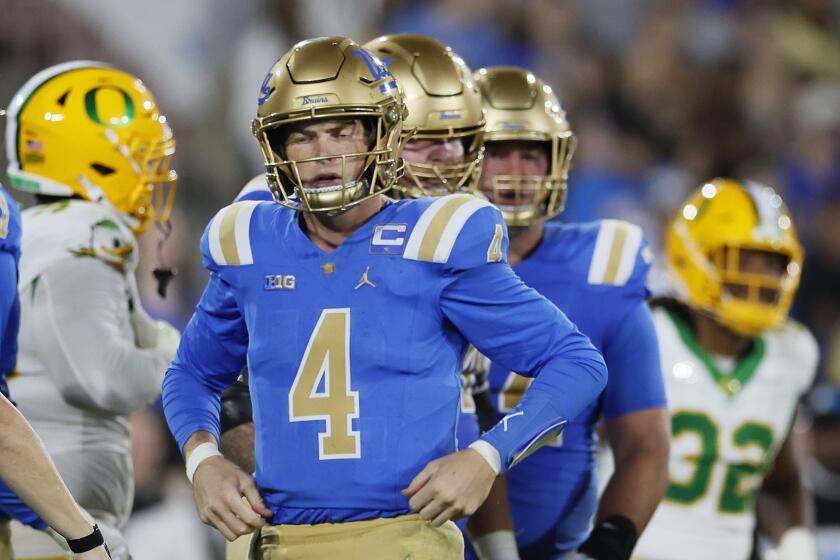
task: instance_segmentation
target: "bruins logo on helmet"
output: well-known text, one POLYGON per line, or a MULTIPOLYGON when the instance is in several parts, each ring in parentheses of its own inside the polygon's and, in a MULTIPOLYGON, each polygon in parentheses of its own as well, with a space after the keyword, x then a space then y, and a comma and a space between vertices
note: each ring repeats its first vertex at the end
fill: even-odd
POLYGON ((537 144, 544 148, 548 157, 548 169, 546 175, 498 175, 492 176, 482 175, 480 182, 485 193, 500 209, 508 226, 528 226, 543 220, 552 218, 562 212, 565 204, 569 168, 576 145, 576 138, 571 129, 565 113, 551 87, 525 69, 514 67, 492 67, 479 69, 474 76, 484 102, 486 118, 484 145, 499 142, 521 142, 537 144))
POLYGON ((756 336, 765 330, 779 326, 787 316, 800 280, 803 252, 791 217, 781 198, 772 188, 752 182, 718 178, 704 184, 686 201, 669 227, 666 243, 668 263, 680 298, 692 307, 708 312, 733 331, 744 336, 756 336))
POLYGON ((294 209, 311 212, 329 212, 340 211, 389 190, 404 171, 400 157, 402 124, 406 111, 402 96, 392 75, 382 61, 348 38, 330 37, 304 41, 294 46, 270 70, 260 88, 257 115, 252 124, 252 129, 264 155, 268 184, 277 202, 294 209), (337 119, 357 120, 363 123, 369 137, 368 148, 357 152, 337 155, 326 155, 295 160, 287 156, 285 142, 289 131, 298 126, 337 119), (301 169, 333 160, 341 160, 340 181, 336 185, 305 186, 301 176, 301 169), (359 173, 350 173, 351 168, 360 167, 359 173))
POLYGON ((457 141, 463 143, 463 160, 455 163, 411 161, 407 154, 405 175, 396 187, 406 197, 440 196, 457 192, 475 192, 483 153, 483 138, 484 116, 479 92, 464 61, 448 47, 431 37, 417 34, 393 34, 379 37, 365 44, 366 48, 383 60, 396 78, 405 96, 408 113, 404 126, 405 141, 457 141))
POLYGON ((151 221, 167 222, 174 198, 177 176, 170 164, 175 151, 175 141, 166 119, 160 112, 156 102, 144 84, 136 77, 100 62, 76 61, 51 67, 35 75, 15 94, 9 107, 6 134, 6 150, 9 163, 7 172, 13 186, 21 190, 53 196, 79 196, 83 199, 109 203, 126 218, 127 223, 136 232, 143 231, 151 221))

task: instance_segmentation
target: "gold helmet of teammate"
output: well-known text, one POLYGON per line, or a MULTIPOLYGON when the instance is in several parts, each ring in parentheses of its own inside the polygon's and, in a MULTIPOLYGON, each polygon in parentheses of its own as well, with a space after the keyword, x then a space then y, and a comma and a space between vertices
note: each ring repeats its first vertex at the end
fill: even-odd
POLYGON ((128 225, 138 234, 153 221, 167 222, 173 202, 177 183, 177 173, 170 167, 176 143, 166 120, 151 93, 137 77, 100 62, 76 61, 50 67, 32 77, 14 96, 8 109, 6 131, 7 173, 13 186, 23 191, 52 196, 74 196, 111 205, 126 218, 128 225))
POLYGON ((477 180, 483 153, 483 135, 484 119, 480 94, 464 61, 448 47, 431 37, 417 34, 395 34, 378 37, 364 46, 385 62, 397 80, 404 94, 409 113, 405 122, 404 137, 413 141, 431 140, 436 141, 459 140, 465 145, 463 161, 456 163, 406 161, 406 173, 396 187, 406 197, 439 196, 457 192, 474 192, 477 187, 477 180))
POLYGON ((562 212, 565 204, 569 168, 576 145, 576 140, 559 101, 550 87, 528 70, 516 67, 490 67, 477 70, 475 75, 484 103, 486 119, 485 132, 485 144, 496 142, 520 142, 543 145, 547 155, 548 169, 545 175, 499 175, 481 178, 482 188, 490 199, 499 207, 508 226, 528 226, 553 217, 562 212))
POLYGON ((766 330, 779 326, 786 317, 799 284, 803 254, 790 214, 780 197, 772 188, 752 182, 718 178, 701 185, 685 203, 669 227, 666 243, 667 259, 681 298, 690 306, 709 313, 725 326, 742 336, 756 336, 766 330), (770 265, 755 266, 757 256, 770 265))
POLYGON ((257 114, 251 126, 264 155, 268 184, 277 202, 294 209, 311 212, 334 212, 343 210, 390 189, 403 172, 403 163, 400 158, 402 125, 406 110, 403 98, 391 73, 379 59, 350 39, 342 37, 330 37, 309 40, 298 43, 272 66, 261 85, 257 114), (370 130, 370 141, 366 150, 337 156, 332 155, 293 160, 286 157, 284 145, 287 132, 290 126, 337 119, 359 119, 370 130), (303 187, 299 166, 341 158, 341 181, 337 185, 318 187, 303 187), (349 177, 348 162, 363 160, 360 175, 349 177))

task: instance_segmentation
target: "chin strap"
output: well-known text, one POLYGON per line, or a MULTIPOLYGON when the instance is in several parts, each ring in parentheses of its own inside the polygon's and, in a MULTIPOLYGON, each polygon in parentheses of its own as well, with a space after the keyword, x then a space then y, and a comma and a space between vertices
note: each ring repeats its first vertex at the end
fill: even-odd
POLYGON ((159 234, 159 238, 156 251, 157 255, 157 265, 153 270, 153 274, 157 282, 157 291, 161 298, 166 298, 167 288, 169 283, 177 274, 177 268, 163 266, 163 246, 170 236, 173 228, 171 221, 167 220, 165 223, 155 222, 155 226, 159 234))

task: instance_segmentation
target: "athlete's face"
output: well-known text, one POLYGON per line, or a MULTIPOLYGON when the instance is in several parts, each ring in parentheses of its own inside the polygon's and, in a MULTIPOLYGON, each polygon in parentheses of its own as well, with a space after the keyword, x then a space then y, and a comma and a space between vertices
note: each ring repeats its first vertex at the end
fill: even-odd
POLYGON ((370 136, 359 119, 333 119, 293 128, 284 142, 284 148, 287 160, 298 161, 314 158, 325 158, 297 164, 298 171, 302 185, 306 188, 314 188, 332 186, 356 181, 361 174, 366 157, 362 155, 351 157, 331 157, 358 153, 367 151, 370 136))
POLYGON ((483 168, 481 189, 492 203, 502 206, 515 206, 528 205, 534 202, 539 182, 535 179, 527 179, 531 177, 543 177, 548 171, 548 157, 542 144, 537 142, 517 141, 494 141, 485 143, 485 152, 483 168), (493 178, 498 176, 509 176, 518 177, 517 188, 493 188, 493 178))
MULTIPOLYGON (((403 149, 402 156, 408 163, 415 163, 433 165, 451 165, 464 163, 465 151, 463 142, 459 139, 418 139, 407 142, 403 149)), ((424 188, 431 189, 442 187, 442 183, 439 179, 425 178, 420 180, 424 188)))
MULTIPOLYGON (((781 254, 767 251, 747 249, 741 249, 738 253, 739 272, 746 274, 780 279, 785 273, 789 258, 781 254)), ((733 297, 745 299, 749 296, 748 286, 740 283, 726 283, 725 288, 733 297)), ((774 303, 777 299, 779 294, 777 290, 769 288, 761 288, 759 294, 762 303, 774 303)), ((725 251, 724 260, 728 256, 725 251)))

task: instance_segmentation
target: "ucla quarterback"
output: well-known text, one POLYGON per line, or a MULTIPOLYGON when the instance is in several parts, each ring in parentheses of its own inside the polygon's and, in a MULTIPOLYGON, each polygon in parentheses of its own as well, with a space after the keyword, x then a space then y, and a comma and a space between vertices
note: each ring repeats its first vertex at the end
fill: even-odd
MULTIPOLYGON (((395 34, 378 37, 362 46, 383 61, 400 86, 408 112, 403 124, 402 155, 407 168, 388 194, 393 198, 412 198, 424 196, 442 196, 454 193, 475 191, 483 152, 482 143, 484 120, 481 96, 472 78, 472 72, 457 54, 434 38, 415 34, 395 34)), ((221 447, 225 456, 249 473, 254 469, 254 440, 251 403, 246 377, 222 393, 221 426, 221 447)), ((264 175, 260 174, 250 181, 238 195, 237 200, 273 200, 264 175)), ((249 538, 244 537, 228 546, 228 559, 244 558, 249 538)), ((477 440, 477 430, 472 430, 468 421, 459 424, 459 439, 477 440), (468 438, 461 432, 468 429, 468 438)))
MULTIPOLYGON (((547 222, 562 211, 566 195, 567 175, 576 140, 552 89, 527 70, 509 67, 479 69, 475 76, 484 100, 486 114, 484 167, 480 187, 488 199, 500 208, 511 234, 509 261, 520 278, 562 309, 603 354, 610 373, 605 391, 568 425, 564 433, 506 476, 513 526, 495 514, 506 503, 502 480, 481 509, 470 519, 468 530, 477 554, 483 558, 516 558, 518 553, 523 558, 555 558, 578 549, 584 557, 606 560, 629 558, 636 540, 664 494, 668 452, 667 412, 655 330, 646 301, 648 294, 645 284, 652 257, 638 225, 612 220, 580 224, 547 222), (596 432, 602 415, 605 419, 607 437, 617 459, 616 472, 598 504, 595 470, 596 432)), ((532 379, 494 359, 488 376, 494 402, 501 415, 514 410, 532 379)))
POLYGON ((390 203, 382 195, 403 172, 399 154, 405 105, 395 80, 380 60, 348 38, 334 37, 299 42, 273 66, 262 85, 253 128, 266 160, 269 184, 277 202, 242 201, 220 211, 204 233, 201 250, 211 278, 162 385, 168 423, 186 457, 200 516, 230 539, 260 529, 252 545, 252 557, 345 558, 461 558, 463 541, 450 519, 473 512, 485 498, 493 481, 558 432, 603 389, 607 371, 597 351, 557 308, 522 283, 505 263, 506 229, 500 214, 488 203, 465 194, 390 203), (460 368, 468 339, 491 358, 536 378, 518 407, 469 448, 457 453, 455 432, 460 406, 460 368), (255 479, 221 456, 216 443, 219 437, 219 393, 233 382, 247 361, 254 416, 256 464, 255 479))
MULTIPOLYGON (((366 43, 362 46, 383 62, 399 84, 408 112, 403 123, 402 156, 405 162, 405 170, 389 194, 392 198, 434 196, 476 191, 483 153, 483 131, 485 122, 481 97, 470 70, 456 53, 433 37, 417 34, 404 33, 381 36, 366 43)), ((237 196, 236 200, 271 200, 272 196, 265 179, 265 174, 261 174, 250 181, 237 196)))
MULTIPOLYGON (((22 213, 23 231, 19 286, 21 309, 18 373, 10 385, 20 409, 42 439, 74 497, 97 522, 112 548, 114 558, 126 559, 129 555, 118 528, 128 519, 134 497, 128 415, 158 397, 163 374, 176 349, 180 334, 167 323, 153 321, 146 315, 139 300, 134 275, 138 254, 136 236, 155 221, 166 222, 174 191, 175 173, 169 168, 175 141, 164 116, 144 84, 136 77, 102 63, 79 60, 55 66, 36 74, 15 94, 9 107, 6 132, 7 173, 14 187, 35 194, 37 204, 22 213)), ((20 558, 63 558, 70 553, 42 532, 14 525, 13 543, 20 558)))
POLYGON ((817 344, 807 329, 787 316, 799 283, 803 254, 791 217, 780 196, 767 186, 748 181, 716 179, 701 185, 681 208, 669 227, 666 243, 668 263, 676 288, 676 298, 654 300, 654 313, 672 421, 673 437, 668 492, 635 550, 640 559, 697 560, 703 559, 740 560, 750 559, 757 516, 760 529, 774 544, 763 556, 772 560, 812 560, 816 558, 815 538, 807 527, 811 513, 810 498, 800 481, 791 435, 800 396, 811 386, 818 360, 817 344))

